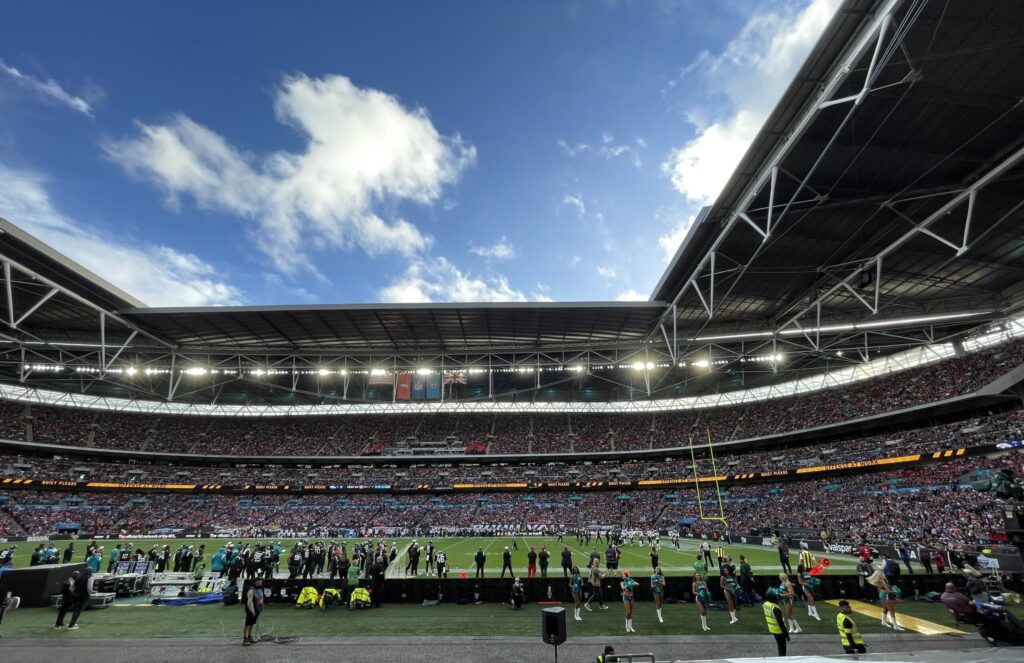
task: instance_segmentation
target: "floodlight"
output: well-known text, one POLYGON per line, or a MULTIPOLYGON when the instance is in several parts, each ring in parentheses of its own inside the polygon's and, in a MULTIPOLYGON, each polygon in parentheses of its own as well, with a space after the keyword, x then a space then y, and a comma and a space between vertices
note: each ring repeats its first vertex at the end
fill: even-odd
POLYGON ((124 370, 127 375, 131 376, 135 375, 137 371, 135 367, 131 366, 124 370))
POLYGON ((321 376, 325 376, 329 374, 330 372, 327 368, 322 368, 318 370, 318 374, 321 376))
POLYGON ((706 368, 710 366, 710 362, 707 360, 698 360, 694 362, 693 363, 694 366, 702 368, 706 368))
POLYGON ((428 375, 432 372, 431 369, 427 368, 420 368, 415 372, 419 375, 428 375))

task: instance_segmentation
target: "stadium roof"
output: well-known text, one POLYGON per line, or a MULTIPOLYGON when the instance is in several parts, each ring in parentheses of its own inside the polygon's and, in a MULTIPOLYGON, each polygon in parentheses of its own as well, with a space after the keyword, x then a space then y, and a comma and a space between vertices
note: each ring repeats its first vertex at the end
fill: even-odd
POLYGON ((720 331, 753 325, 778 328, 807 307, 815 309, 824 292, 822 317, 864 319, 893 312, 1003 311, 1020 309, 1024 269, 1021 148, 1024 144, 1024 82, 1019 65, 1024 55, 1024 5, 1018 2, 938 3, 855 0, 844 2, 712 206, 702 213, 653 292, 652 299, 676 303, 681 326, 707 326, 712 269, 716 270, 713 326, 720 331), (880 293, 876 311, 872 311, 876 288, 880 293), (874 258, 884 253, 879 270, 874 258))
MULTIPOLYGON (((270 364, 282 363, 287 353, 342 357, 373 356, 397 367, 444 354, 490 354, 511 366, 524 362, 542 363, 659 361, 672 368, 692 357, 735 359, 756 353, 790 353, 783 378, 776 366, 744 367, 741 375, 665 375, 644 382, 639 395, 633 382, 618 397, 666 395, 665 388, 716 391, 793 378, 792 371, 819 371, 833 363, 860 360, 960 334, 984 322, 1005 319, 1024 310, 1024 84, 1019 63, 1024 60, 1024 3, 1006 0, 978 3, 928 3, 915 0, 846 0, 839 9, 714 203, 702 212, 647 302, 628 302, 150 308, 0 219, 0 255, 5 263, 4 328, 0 334, 1 377, 47 381, 46 376, 13 371, 33 358, 66 364, 91 361, 103 371, 126 359, 158 366, 170 359, 233 354, 270 364)), ((77 386, 49 381, 50 386, 72 390, 77 386)))
POLYGON ((579 303, 398 304, 384 305, 290 306, 163 309, 135 308, 120 311, 126 318, 176 344, 215 347, 315 350, 327 347, 351 350, 439 351, 490 350, 521 347, 609 345, 643 338, 664 309, 664 303, 585 302, 579 303))

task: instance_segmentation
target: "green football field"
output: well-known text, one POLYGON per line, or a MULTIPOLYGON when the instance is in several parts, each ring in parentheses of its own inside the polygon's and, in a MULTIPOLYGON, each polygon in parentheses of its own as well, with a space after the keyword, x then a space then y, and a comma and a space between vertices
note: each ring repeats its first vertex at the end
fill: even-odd
MULTIPOLYGON (((433 539, 435 546, 447 554, 451 577, 457 577, 460 571, 468 571, 471 577, 475 572, 474 556, 479 546, 486 554, 486 577, 496 577, 500 573, 503 549, 508 545, 513 555, 513 567, 518 575, 526 575, 527 553, 531 545, 538 550, 544 545, 552 552, 550 574, 561 574, 561 552, 563 543, 559 543, 556 536, 517 536, 514 540, 518 550, 513 549, 513 539, 509 537, 458 537, 433 539)), ((690 575, 699 547, 699 540, 681 539, 679 551, 673 548, 667 538, 663 538, 659 554, 659 564, 667 576, 690 575)), ((731 544, 723 546, 737 564, 740 554, 746 555, 757 575, 776 574, 781 570, 776 550, 757 545, 731 544)), ((216 539, 161 539, 141 538, 131 540, 132 546, 148 551, 151 545, 170 545, 172 553, 183 543, 197 547, 206 544, 208 570, 210 557, 228 540, 216 539)), ((649 546, 622 545, 619 568, 647 575, 651 567, 649 546)), ((572 553, 574 565, 585 566, 591 549, 596 548, 602 557, 606 544, 592 541, 590 547, 579 545, 573 536, 565 536, 564 541, 572 553)), ((849 574, 855 570, 856 561, 852 556, 830 557, 829 573, 849 574)), ((38 544, 21 542, 15 554, 15 569, 29 566, 32 552, 38 544)), ((74 563, 83 561, 88 539, 75 541, 74 563)), ((99 540, 99 545, 105 546, 103 571, 106 567, 107 557, 118 540, 99 540)), ((242 541, 259 542, 280 542, 287 551, 295 539, 253 539, 242 541)), ((406 565, 401 556, 392 567, 390 575, 402 574, 406 565)), ((392 541, 397 541, 400 552, 405 551, 412 539, 387 539, 389 548, 392 541)), ((791 565, 795 571, 797 563, 797 551, 791 553, 791 565)), ((54 542, 61 554, 68 542, 54 542)), ((350 551, 357 540, 344 540, 350 551)), ((422 537, 418 541, 423 546, 428 539, 422 537)), ((718 545, 712 542, 712 551, 718 545)), ((425 560, 421 559, 421 572, 425 560)))
MULTIPOLYGON (((603 567, 606 544, 592 540, 590 546, 578 544, 574 536, 566 536, 560 544, 556 537, 515 537, 515 549, 512 538, 481 538, 475 537, 434 540, 435 545, 445 552, 454 576, 460 571, 469 571, 471 578, 475 572, 474 557, 479 547, 486 553, 486 577, 493 577, 501 571, 503 549, 507 546, 512 553, 513 567, 517 574, 524 575, 527 569, 527 554, 531 545, 538 551, 545 545, 551 552, 549 575, 561 575, 561 553, 563 545, 567 545, 572 553, 573 564, 582 567, 586 564, 592 550, 596 549, 600 553, 603 567)), ((663 538, 659 552, 659 564, 666 576, 692 575, 700 544, 698 540, 680 539, 679 550, 675 550, 667 538, 663 538)), ((741 555, 745 555, 758 575, 781 572, 777 551, 757 545, 732 544, 722 546, 737 564, 741 555)), ((651 569, 650 546, 628 544, 621 546, 619 570, 628 570, 641 574, 649 574, 651 569)), ((829 573, 853 573, 857 562, 853 557, 830 558, 829 573)), ((791 552, 791 565, 795 571, 797 563, 797 552, 791 552)), ((712 554, 714 560, 714 550, 719 545, 712 542, 712 554)), ((400 549, 404 549, 405 539, 400 544, 400 549)), ((398 571, 404 571, 404 561, 398 571)), ((709 569, 712 574, 717 574, 717 570, 709 569)))
MULTIPOLYGON (((529 604, 517 612, 505 604, 456 605, 448 603, 431 607, 409 604, 386 605, 380 610, 350 610, 346 608, 302 610, 286 605, 268 604, 258 630, 284 636, 367 636, 382 635, 483 636, 530 636, 538 634, 541 605, 529 604)), ((53 631, 54 608, 23 609, 7 614, 0 629, 4 638, 61 639, 151 637, 239 637, 244 614, 238 606, 213 605, 182 607, 152 606, 148 596, 116 601, 112 608, 85 612, 79 632, 53 631)), ((652 603, 643 599, 636 604, 634 618, 637 639, 649 635, 764 635, 764 619, 759 607, 740 609, 738 624, 729 624, 729 614, 717 606, 709 612, 710 633, 702 633, 695 605, 691 603, 665 604, 663 624, 657 621, 652 603)), ((472 573, 474 552, 480 546, 487 552, 487 577, 499 576, 502 548, 513 545, 511 538, 436 538, 433 543, 448 554, 454 578, 461 569, 472 573)), ((625 635, 621 602, 609 601, 609 609, 583 613, 583 622, 572 619, 571 604, 562 604, 568 611, 568 636, 625 635)), ((667 576, 690 576, 699 542, 683 539, 679 552, 666 545, 660 550, 660 563, 667 576)), ((773 549, 739 544, 725 547, 732 556, 747 555, 758 574, 773 574, 779 572, 777 554, 773 549)), ((820 622, 808 617, 805 606, 798 604, 795 616, 807 634, 835 634, 835 607, 819 601, 820 622)), ((556 537, 517 537, 513 560, 517 575, 526 575, 526 553, 530 545, 561 551, 556 537)), ((898 606, 898 612, 950 626, 948 613, 942 605, 907 602, 898 606)), ((625 545, 620 566, 641 575, 650 574, 649 547, 625 545)), ((147 551, 151 543, 168 544, 174 551, 182 542, 195 546, 205 542, 210 555, 227 541, 186 539, 161 540, 139 539, 131 543, 147 551)), ((857 621, 864 636, 887 631, 876 620, 863 617, 857 621)), ((855 565, 852 558, 832 559, 829 573, 850 573, 855 565)), ((566 538, 576 564, 585 561, 588 552, 572 538, 566 538)), ((15 565, 27 566, 33 546, 19 543, 15 565)), ((558 554, 553 555, 550 576, 562 576, 558 554)), ((400 557, 392 567, 391 575, 401 575, 405 563, 400 557)), ((87 541, 76 542, 76 562, 81 560, 87 541)), ((404 550, 412 539, 398 539, 399 550, 404 550)), ((281 539, 281 544, 288 548, 293 540, 281 539)), ((104 541, 108 553, 115 541, 104 541)))

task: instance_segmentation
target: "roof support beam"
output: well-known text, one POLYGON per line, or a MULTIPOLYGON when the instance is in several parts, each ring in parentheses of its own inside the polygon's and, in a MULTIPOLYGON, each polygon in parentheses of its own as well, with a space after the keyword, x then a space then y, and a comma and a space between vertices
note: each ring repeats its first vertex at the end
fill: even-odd
MULTIPOLYGON (((669 304, 676 305, 690 287, 695 287, 695 280, 709 260, 709 254, 716 252, 738 223, 742 220, 754 227, 764 240, 768 235, 745 214, 760 192, 777 174, 777 170, 821 112, 821 104, 829 101, 845 82, 868 49, 875 45, 877 51, 878 36, 897 8, 902 4, 902 0, 887 0, 879 9, 874 18, 862 29, 825 78, 816 99, 805 108, 787 133, 785 138, 774 150, 748 185, 739 203, 703 257, 694 268, 684 285, 669 304)), ((710 316, 710 309, 698 291, 698 296, 710 316)), ((648 340, 657 332, 657 323, 648 334, 648 340)), ((783 216, 793 203, 794 198, 785 207, 779 217, 783 216)), ((671 312, 668 305, 659 323, 671 312)), ((773 217, 772 224, 777 224, 778 220, 773 217)))
POLYGON ((52 288, 30 308, 16 320, 13 322, 13 326, 17 327, 42 306, 51 298, 60 291, 56 288, 52 288))
MULTIPOLYGON (((822 294, 779 326, 776 331, 781 331, 792 325, 820 303, 826 300, 842 288, 852 293, 874 313, 878 313, 878 303, 872 308, 850 285, 859 275, 874 267, 876 275, 876 302, 880 287, 881 261, 915 237, 919 233, 937 237, 935 233, 929 232, 929 227, 937 221, 946 218, 948 214, 999 177, 1024 159, 1024 146, 999 161, 966 189, 957 194, 938 209, 849 273, 845 278, 822 294)), ((967 246, 958 247, 942 239, 961 256, 969 247, 967 246)), ((892 210, 903 217, 897 210, 892 210)))

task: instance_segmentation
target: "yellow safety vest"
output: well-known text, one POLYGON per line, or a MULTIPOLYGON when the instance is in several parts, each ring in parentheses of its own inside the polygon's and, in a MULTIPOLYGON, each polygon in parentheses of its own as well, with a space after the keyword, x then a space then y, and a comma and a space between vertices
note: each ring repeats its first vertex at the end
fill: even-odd
POLYGON ((806 571, 810 571, 814 564, 814 558, 813 554, 809 551, 802 551, 799 556, 800 562, 804 567, 806 571))
POLYGON ((720 559, 725 557, 726 556, 726 552, 724 548, 718 547, 720 548, 716 548, 716 557, 720 559))
POLYGON ((773 611, 779 607, 779 606, 773 602, 765 600, 762 605, 769 632, 774 635, 778 635, 783 633, 783 632, 773 611))
POLYGON ((850 615, 846 615, 841 612, 837 616, 837 625, 841 640, 842 646, 849 647, 854 644, 861 645, 863 641, 854 621, 850 615), (843 622, 848 619, 852 626, 849 630, 845 629, 843 622))

